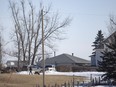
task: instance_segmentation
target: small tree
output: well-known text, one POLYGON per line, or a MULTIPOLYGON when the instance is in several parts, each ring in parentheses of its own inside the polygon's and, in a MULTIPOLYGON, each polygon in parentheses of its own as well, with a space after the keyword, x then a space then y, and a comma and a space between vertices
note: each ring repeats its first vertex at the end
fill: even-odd
POLYGON ((98 69, 100 71, 106 72, 106 73, 102 75, 103 79, 107 80, 111 80, 116 81, 116 36, 114 36, 112 40, 112 41, 107 44, 106 45, 108 49, 101 53, 104 55, 102 57, 101 55, 102 61, 98 61, 100 62, 97 64, 99 64, 98 69))

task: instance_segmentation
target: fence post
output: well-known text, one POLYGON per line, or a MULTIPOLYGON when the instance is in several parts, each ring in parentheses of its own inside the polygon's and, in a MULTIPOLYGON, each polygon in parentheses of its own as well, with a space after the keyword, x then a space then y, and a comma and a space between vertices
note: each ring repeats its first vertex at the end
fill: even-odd
POLYGON ((92 74, 90 74, 90 81, 92 81, 92 74))
POLYGON ((72 87, 73 85, 73 81, 71 80, 70 86, 72 87))
POLYGON ((97 78, 95 76, 95 85, 97 85, 97 78))
POLYGON ((83 82, 83 87, 84 87, 84 80, 83 82))
POLYGON ((77 81, 77 87, 79 87, 79 81, 77 81))
POLYGON ((101 80, 99 76, 99 81, 98 83, 100 86, 101 80))
POLYGON ((75 85, 74 80, 74 73, 73 76, 73 87, 74 87, 74 83, 75 85))
POLYGON ((68 81, 68 87, 70 87, 70 83, 68 81))
POLYGON ((64 84, 64 87, 66 87, 66 81, 64 84))
POLYGON ((56 82, 54 87, 58 87, 57 86, 56 82))
POLYGON ((95 80, 93 78, 92 83, 93 87, 95 84, 95 80))

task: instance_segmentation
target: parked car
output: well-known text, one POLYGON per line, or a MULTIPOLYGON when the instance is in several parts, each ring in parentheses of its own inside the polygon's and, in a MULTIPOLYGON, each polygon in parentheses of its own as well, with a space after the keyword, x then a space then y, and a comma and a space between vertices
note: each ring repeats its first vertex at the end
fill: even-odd
POLYGON ((43 70, 42 69, 40 66, 36 65, 30 65, 32 66, 28 66, 32 68, 32 72, 35 74, 41 74, 39 73, 43 70))
POLYGON ((55 66, 56 65, 46 65, 45 67, 45 71, 56 71, 55 66))

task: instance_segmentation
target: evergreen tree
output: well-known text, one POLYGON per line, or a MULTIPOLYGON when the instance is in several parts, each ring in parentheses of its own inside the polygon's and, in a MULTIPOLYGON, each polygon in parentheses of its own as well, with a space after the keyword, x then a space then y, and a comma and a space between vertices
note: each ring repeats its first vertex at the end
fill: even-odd
POLYGON ((103 79, 108 80, 114 80, 112 81, 116 82, 116 37, 115 35, 113 40, 112 38, 112 41, 107 44, 106 45, 109 50, 104 50, 106 51, 102 52, 103 56, 101 56, 102 60, 103 61, 99 61, 98 64, 99 64, 98 69, 100 71, 106 72, 106 73, 102 75, 103 79))
MULTIPOLYGON (((92 50, 100 49, 104 48, 104 43, 103 45, 104 37, 101 30, 99 30, 96 38, 95 37, 95 41, 94 41, 92 46, 95 48, 92 50)), ((95 51, 91 54, 95 55, 95 51)))

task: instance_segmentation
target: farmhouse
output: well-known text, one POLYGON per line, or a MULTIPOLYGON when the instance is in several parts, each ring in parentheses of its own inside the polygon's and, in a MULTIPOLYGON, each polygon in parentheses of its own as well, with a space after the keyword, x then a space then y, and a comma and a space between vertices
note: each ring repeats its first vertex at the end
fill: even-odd
POLYGON ((87 60, 77 57, 76 57, 72 55, 66 54, 62 54, 51 58, 48 58, 45 60, 46 64, 50 64, 59 65, 73 65, 71 66, 75 65, 82 66, 90 64, 91 63, 87 60))
MULTIPOLYGON (((79 68, 83 67, 90 66, 90 61, 77 57, 72 55, 66 54, 62 54, 51 58, 47 58, 45 61, 46 65, 54 65, 58 68, 56 69, 59 69, 59 71, 74 71, 72 69, 76 68, 75 69, 76 71, 77 66, 79 68), (60 69, 63 68, 62 70, 60 69)), ((41 62, 42 64, 42 61, 41 62)))

